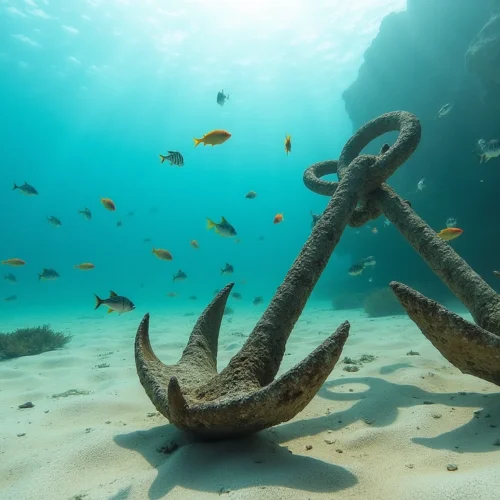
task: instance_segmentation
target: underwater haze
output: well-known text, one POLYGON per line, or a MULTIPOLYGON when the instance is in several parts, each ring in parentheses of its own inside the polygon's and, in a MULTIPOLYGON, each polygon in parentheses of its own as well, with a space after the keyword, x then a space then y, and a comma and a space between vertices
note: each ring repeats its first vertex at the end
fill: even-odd
MULTIPOLYGON (((0 210, 1 260, 20 258, 27 264, 20 267, 2 266, 3 275, 13 273, 18 282, 0 281, 0 298, 15 296, 17 300, 0 302, 1 316, 11 318, 40 311, 105 314, 105 307, 93 313, 94 293, 105 299, 111 290, 134 301, 136 317, 154 307, 179 310, 204 307, 217 289, 232 281, 243 300, 229 303, 234 308, 252 307, 253 298, 262 295, 265 305, 271 298, 311 231, 311 212, 321 214, 328 199, 309 192, 301 181, 304 170, 314 162, 336 158, 353 130, 340 94, 356 77, 364 52, 377 33, 382 18, 392 11, 404 9, 405 0, 270 1, 188 0, 174 4, 153 0, 90 0, 74 2, 59 0, 2 0, 0 7, 0 64, 2 160, 0 210), (194 147, 193 141, 216 128, 230 132, 231 138, 221 145, 194 147), (207 228, 207 217, 218 223, 223 215, 238 234, 228 239, 207 228), (185 160, 182 167, 160 161, 159 154, 166 155, 169 150, 180 152, 185 160), (37 196, 25 196, 12 186, 25 182, 39 191, 37 196), (174 260, 161 260, 152 253, 152 248, 168 249, 174 260), (44 268, 56 270, 60 277, 55 280, 38 279, 44 268), (100 198, 111 198, 117 210, 106 210, 100 198), (227 262, 235 268, 231 276, 220 274, 227 262), (292 150, 287 156, 283 140, 290 134, 292 150), (179 269, 188 275, 185 281, 172 281, 179 269), (219 91, 229 96, 222 106, 215 100, 219 91), (73 266, 91 262, 96 268, 84 271, 73 266), (56 216, 63 224, 55 228, 46 218, 56 216), (91 209, 91 221, 77 211, 91 209), (253 200, 244 197, 251 189, 258 194, 253 200), (272 223, 279 212, 284 215, 281 224, 272 223), (190 240, 199 242, 199 250, 190 246, 190 240)), ((333 257, 325 275, 346 274, 351 259, 333 257)))

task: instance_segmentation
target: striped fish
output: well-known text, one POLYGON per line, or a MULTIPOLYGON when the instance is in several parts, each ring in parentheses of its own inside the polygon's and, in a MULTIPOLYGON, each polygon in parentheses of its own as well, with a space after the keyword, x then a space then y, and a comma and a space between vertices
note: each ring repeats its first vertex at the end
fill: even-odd
POLYGON ((170 162, 170 165, 176 165, 182 167, 184 164, 184 160, 182 155, 178 152, 172 151, 168 151, 168 155, 160 155, 159 154, 161 163, 162 163, 166 160, 170 162))

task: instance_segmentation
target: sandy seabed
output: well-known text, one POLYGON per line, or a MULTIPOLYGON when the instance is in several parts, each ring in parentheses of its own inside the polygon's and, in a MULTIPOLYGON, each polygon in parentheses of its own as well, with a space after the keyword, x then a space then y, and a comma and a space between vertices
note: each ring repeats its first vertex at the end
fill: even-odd
MULTIPOLYGON (((500 392, 498 387, 458 371, 446 361, 405 315, 371 320, 361 311, 333 311, 327 305, 307 308, 290 337, 282 367, 283 372, 306 356, 346 319, 351 322, 351 332, 342 355, 358 360, 364 354, 376 358, 358 365, 358 372, 345 372, 346 364, 340 361, 314 400, 293 420, 244 440, 209 443, 191 442, 154 409, 138 380, 133 355, 133 342, 140 314, 61 317, 51 321, 54 329, 75 335, 66 349, 0 362, 0 499, 60 500, 149 499, 196 500, 214 498, 250 500, 382 499, 411 500, 498 500, 500 496, 500 392), (28 410, 17 407, 29 400, 36 406, 28 410), (55 397, 72 390, 84 393, 55 397), (458 469, 449 472, 450 463, 458 469)), ((175 315, 151 311, 151 342, 158 355, 166 364, 177 362, 198 314, 187 316, 182 311, 175 315)), ((221 369, 239 349, 261 313, 255 309, 225 317, 220 338, 219 359, 221 369)), ((23 323, 1 319, 0 331, 50 322, 41 315, 23 318, 23 323)))

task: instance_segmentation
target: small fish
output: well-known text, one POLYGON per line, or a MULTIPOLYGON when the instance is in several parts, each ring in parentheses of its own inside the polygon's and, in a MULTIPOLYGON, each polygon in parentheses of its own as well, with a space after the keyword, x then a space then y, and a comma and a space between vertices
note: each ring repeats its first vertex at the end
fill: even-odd
POLYGON ((174 259, 172 255, 169 251, 164 249, 158 248, 157 249, 153 248, 152 253, 156 255, 156 257, 162 260, 170 261, 174 259))
POLYGON ((145 243, 150 243, 152 240, 149 238, 144 238, 143 241, 145 243))
POLYGON ((33 196, 38 195, 38 191, 32 186, 30 185, 26 182, 20 186, 16 185, 14 182, 13 189, 14 190, 18 189, 23 195, 28 196, 33 196))
POLYGON ((192 296, 194 295, 190 296, 187 298, 190 300, 197 300, 197 296, 192 296))
POLYGON ((17 283, 17 279, 15 275, 11 273, 9 273, 4 275, 4 280, 5 280, 11 283, 17 283))
POLYGON ((310 214, 312 218, 311 224, 311 228, 315 228, 314 227, 318 221, 321 217, 321 215, 314 214, 310 209, 310 214))
POLYGON ((381 147, 379 154, 379 156, 383 155, 384 154, 390 149, 390 145, 386 143, 381 147))
POLYGON ((182 281, 187 279, 187 275, 181 270, 179 270, 173 277, 173 281, 182 281))
POLYGON ((190 246, 195 249, 199 249, 200 248, 199 246, 199 242, 198 244, 197 240, 191 240, 190 242, 190 246))
POLYGON ((373 281, 373 278, 369 278, 368 281, 370 283, 374 282, 373 281))
POLYGON ((227 263, 223 269, 221 269, 221 273, 222 275, 227 274, 231 274, 234 272, 234 268, 231 264, 227 263))
POLYGON ((123 224, 121 220, 119 221, 117 221, 116 224, 117 227, 121 227, 123 224))
POLYGON ((451 217, 447 219, 446 223, 446 227, 449 228, 456 227, 457 225, 457 220, 455 218, 451 217))
POLYGON ((218 92, 217 97, 217 105, 218 103, 221 107, 224 105, 225 101, 229 99, 229 94, 227 95, 225 95, 223 90, 222 90, 218 92))
POLYGON ((175 292, 168 292, 167 295, 167 297, 172 298, 177 296, 177 293, 175 292))
POLYGON ((228 140, 231 136, 231 134, 224 130, 220 130, 216 129, 206 134, 200 139, 193 138, 194 144, 196 148, 202 142, 205 147, 207 144, 213 146, 222 144, 228 140))
POLYGON ((283 213, 279 213, 275 215, 273 222, 275 224, 281 223, 284 219, 283 213))
POLYGON ((364 269, 364 266, 361 264, 354 264, 349 268, 348 273, 349 274, 353 276, 356 276, 361 275, 364 269))
POLYGON ((239 238, 235 238, 234 242, 237 244, 239 244, 241 241, 241 239, 239 238))
POLYGON ((442 230, 436 235, 441 239, 445 241, 449 241, 454 239, 460 236, 463 232, 463 230, 458 228, 451 227, 442 230))
POLYGON ((115 211, 116 209, 115 203, 109 198, 101 198, 100 200, 102 204, 107 210, 111 211, 115 211))
POLYGON ((391 225, 391 223, 386 217, 383 222, 384 226, 387 227, 391 225))
POLYGON ((453 108, 453 104, 449 103, 448 103, 443 106, 442 106, 438 112, 437 116, 434 118, 437 119, 441 118, 443 117, 450 113, 453 108))
POLYGON ((135 215, 136 214, 132 211, 131 211, 127 213, 127 216, 131 217, 135 215))
POLYGON ((265 237, 261 235, 261 236, 258 237, 259 242, 260 241, 264 241, 265 239, 265 237))
POLYGON ((54 269, 50 269, 44 268, 41 273, 38 274, 39 278, 39 280, 55 280, 59 278, 61 276, 54 269))
POLYGON ((184 161, 183 157, 180 152, 172 151, 168 151, 168 155, 159 155, 161 164, 165 162, 163 161, 169 161, 170 166, 171 165, 175 165, 181 167, 184 165, 184 161))
POLYGON ((237 300, 241 300, 242 298, 241 294, 237 292, 233 292, 235 293, 232 293, 232 297, 237 300))
POLYGON ((16 267, 22 266, 26 264, 24 260, 17 258, 10 258, 12 259, 3 260, 2 259, 1 264, 6 265, 8 265, 16 267))
POLYGON ((100 299, 95 293, 96 304, 94 310, 98 308, 102 305, 108 307, 108 314, 113 312, 117 312, 120 314, 134 310, 135 306, 130 299, 126 297, 117 295, 114 291, 110 291, 110 297, 107 299, 100 299))
POLYGON ((210 230, 215 227, 215 232, 221 236, 226 237, 232 237, 237 235, 235 228, 223 217, 221 217, 221 223, 214 223, 211 219, 207 218, 207 229, 210 230))
POLYGON ((376 227, 373 227, 371 230, 372 233, 376 235, 376 233, 377 235, 379 231, 378 230, 376 227))
POLYGON ((425 178, 422 178, 417 184, 417 189, 418 191, 422 191, 426 187, 425 182, 425 178))
POLYGON ((257 193, 254 191, 249 191, 245 196, 245 198, 249 199, 253 199, 257 197, 257 193))
POLYGON ((95 268, 95 265, 92 263, 88 263, 82 263, 74 266, 75 269, 78 269, 86 271, 86 270, 90 270, 95 268))
POLYGON ((48 223, 55 227, 59 227, 63 224, 62 223, 58 218, 54 216, 49 216, 51 217, 47 217, 48 223))
POLYGON ((92 214, 90 210, 91 209, 85 208, 83 210, 79 210, 78 213, 84 216, 87 220, 91 220, 92 218, 92 214))
POLYGON ((258 305, 262 303, 263 303, 263 297, 259 296, 257 297, 255 297, 253 301, 253 305, 258 305))
POLYGON ((290 135, 286 135, 284 143, 286 155, 287 153, 287 157, 288 155, 291 151, 291 137, 290 135))
POLYGON ((12 296, 8 296, 3 299, 4 302, 12 302, 17 300, 17 296, 15 295, 10 295, 12 296))
POLYGON ((363 267, 370 266, 374 266, 376 265, 376 261, 374 257, 375 256, 370 256, 363 259, 362 258, 361 265, 362 263, 363 267))
POLYGON ((494 269, 493 274, 498 278, 500 278, 500 272, 495 270, 494 269))
POLYGON ((481 153, 479 154, 480 158, 480 163, 485 163, 491 159, 500 156, 500 140, 494 139, 486 143, 484 140, 480 140, 478 143, 480 146, 481 153))

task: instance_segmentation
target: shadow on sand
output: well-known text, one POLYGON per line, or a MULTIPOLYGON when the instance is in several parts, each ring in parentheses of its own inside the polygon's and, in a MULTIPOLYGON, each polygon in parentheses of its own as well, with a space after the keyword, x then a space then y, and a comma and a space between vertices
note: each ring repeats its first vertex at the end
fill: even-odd
POLYGON ((209 443, 192 440, 172 426, 168 425, 149 430, 117 435, 114 439, 118 445, 141 453, 150 464, 158 470, 158 474, 149 490, 149 499, 163 498, 176 486, 206 492, 219 493, 253 487, 261 487, 278 486, 311 492, 324 492, 331 493, 354 486, 357 482, 356 477, 344 468, 309 457, 294 455, 287 449, 278 445, 271 440, 269 433, 265 431, 257 435, 242 439, 209 443), (179 445, 178 449, 170 455, 166 455, 157 449, 172 441, 179 445))
MULTIPOLYGON (((451 431, 432 438, 413 437, 413 442, 429 448, 468 452, 483 452, 500 451, 500 446, 494 444, 500 437, 500 393, 492 394, 468 393, 436 393, 428 392, 412 385, 395 384, 380 378, 366 377, 350 377, 326 382, 317 395, 331 401, 345 402, 350 401, 355 402, 348 410, 334 413, 321 417, 283 424, 275 429, 274 440, 281 443, 300 437, 315 435, 330 430, 338 430, 359 421, 367 421, 374 427, 384 427, 394 423, 400 409, 425 405, 443 405, 453 412, 452 408, 465 407, 470 408, 471 421, 451 431), (334 388, 348 384, 365 385, 367 389, 353 389, 353 392, 335 392, 334 388), (477 408, 482 409, 475 414, 477 408)), ((443 411, 436 407, 436 413, 443 411)))

